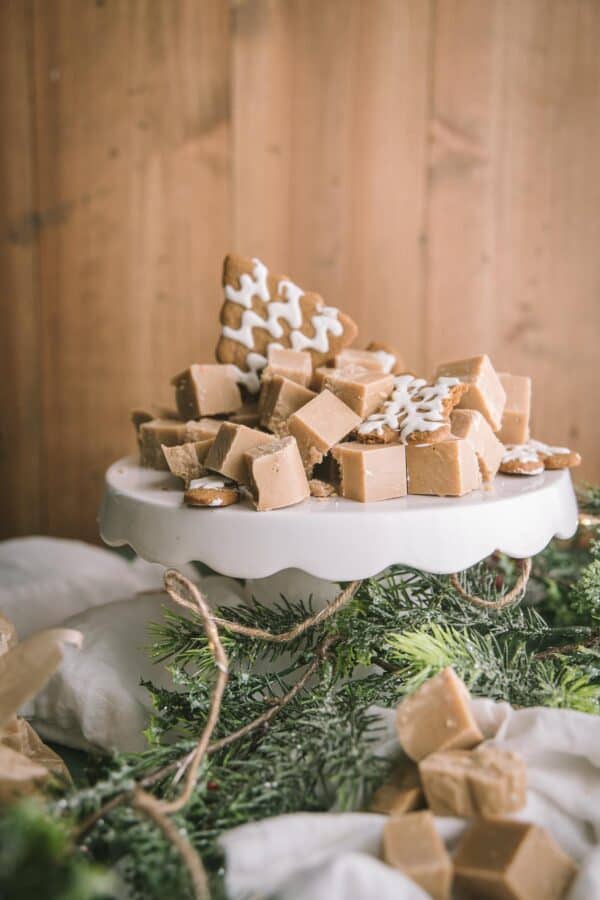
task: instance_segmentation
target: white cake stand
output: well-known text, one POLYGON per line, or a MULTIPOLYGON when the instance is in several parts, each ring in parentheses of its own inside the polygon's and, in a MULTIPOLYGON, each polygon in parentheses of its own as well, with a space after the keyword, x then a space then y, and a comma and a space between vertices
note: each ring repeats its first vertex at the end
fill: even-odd
POLYGON ((461 571, 498 550, 518 559, 539 553, 553 537, 570 538, 577 528, 577 506, 569 471, 555 471, 532 477, 497 476, 492 487, 457 499, 419 496, 366 504, 338 498, 308 500, 298 506, 266 513, 257 513, 248 501, 223 509, 185 508, 179 481, 169 474, 140 467, 133 458, 123 458, 109 467, 100 515, 100 530, 103 541, 112 546, 130 545, 143 559, 174 567, 198 560, 221 574, 241 578, 261 578, 291 567, 330 581, 348 581, 373 576, 392 564, 405 564, 424 571, 442 574, 461 571))

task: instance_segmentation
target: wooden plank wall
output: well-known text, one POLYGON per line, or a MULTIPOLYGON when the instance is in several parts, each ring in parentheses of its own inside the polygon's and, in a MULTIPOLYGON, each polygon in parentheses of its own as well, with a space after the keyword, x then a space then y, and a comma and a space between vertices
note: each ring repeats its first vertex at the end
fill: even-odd
POLYGON ((499 367, 534 375, 536 431, 543 439, 576 444, 585 455, 584 477, 600 479, 597 348, 600 337, 600 5, 594 0, 230 0, 5 0, 0 6, 0 401, 1 536, 40 532, 94 539, 104 467, 133 446, 127 416, 130 406, 169 399, 168 377, 192 361, 210 357, 216 339, 221 258, 229 248, 258 256, 355 315, 364 338, 394 338, 415 370, 428 372, 439 359, 487 350, 499 367))

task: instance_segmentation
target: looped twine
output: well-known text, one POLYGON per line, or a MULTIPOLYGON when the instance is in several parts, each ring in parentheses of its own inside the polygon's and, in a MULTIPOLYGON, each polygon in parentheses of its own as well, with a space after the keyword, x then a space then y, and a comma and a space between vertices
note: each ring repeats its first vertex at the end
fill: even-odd
POLYGON ((532 562, 531 557, 515 560, 520 572, 519 576, 512 589, 497 600, 489 600, 469 593, 460 583, 458 573, 450 574, 450 582, 460 596, 474 605, 483 608, 498 610, 511 605, 519 600, 525 592, 531 574, 532 566, 532 562))

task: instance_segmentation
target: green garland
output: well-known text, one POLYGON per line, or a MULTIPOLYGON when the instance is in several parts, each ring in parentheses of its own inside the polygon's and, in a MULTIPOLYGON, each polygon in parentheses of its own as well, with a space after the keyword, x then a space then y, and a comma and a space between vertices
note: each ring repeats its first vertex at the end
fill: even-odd
MULTIPOLYGON (((600 713, 600 543, 592 541, 589 527, 568 544, 556 542, 536 558, 524 603, 501 610, 487 610, 465 603, 447 578, 396 566, 362 583, 355 597, 337 615, 308 631, 291 644, 269 644, 222 630, 221 637, 231 668, 215 738, 226 736, 262 714, 287 693, 327 639, 335 639, 304 690, 279 710, 269 723, 204 759, 193 800, 173 821, 185 830, 210 872, 213 897, 222 896, 223 863, 216 840, 226 829, 265 817, 302 810, 359 810, 385 775, 388 764, 372 755, 372 745, 378 736, 371 704, 395 706, 404 694, 446 665, 452 665, 476 695, 506 700, 517 706, 544 705, 600 713)), ((156 710, 147 732, 148 750, 136 755, 121 755, 96 762, 86 783, 36 809, 34 820, 18 804, 0 822, 0 828, 20 838, 22 863, 12 864, 0 853, 0 897, 23 876, 36 840, 69 830, 75 839, 79 824, 146 775, 161 768, 193 748, 205 721, 214 681, 213 657, 199 623, 166 611, 163 621, 153 626, 153 656, 169 667, 178 690, 170 691, 147 684, 156 710)), ((70 890, 49 889, 45 873, 54 868, 50 857, 45 863, 43 897, 82 900, 99 896, 95 870, 85 871, 91 861, 117 867, 134 896, 142 898, 189 897, 188 876, 176 853, 157 828, 124 803, 102 817, 67 858, 61 843, 60 866, 73 869, 70 890)), ((311 599, 293 604, 283 599, 272 609, 257 600, 256 606, 221 609, 218 615, 279 634, 313 613, 311 599)), ((469 591, 490 600, 498 599, 515 578, 514 565, 503 556, 469 570, 464 582, 469 591)), ((580 496, 581 507, 592 516, 600 512, 600 489, 590 487, 580 496)), ((152 788, 158 797, 170 789, 165 777, 152 788)))

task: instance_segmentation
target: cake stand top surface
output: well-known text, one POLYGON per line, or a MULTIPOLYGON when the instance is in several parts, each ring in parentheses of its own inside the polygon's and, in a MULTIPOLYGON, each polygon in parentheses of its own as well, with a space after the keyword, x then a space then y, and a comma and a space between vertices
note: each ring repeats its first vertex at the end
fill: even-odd
POLYGON ((402 564, 441 574, 464 570, 497 550, 518 558, 534 555, 543 549, 553 537, 570 538, 577 528, 577 507, 569 471, 548 471, 536 477, 497 476, 492 486, 459 498, 416 496, 365 504, 340 498, 310 499, 299 505, 271 512, 256 512, 248 500, 226 508, 189 508, 183 505, 181 483, 170 474, 140 467, 133 458, 122 458, 107 470, 104 496, 100 513, 100 533, 107 545, 129 545, 144 559, 173 567, 197 560, 222 574, 240 578, 261 578, 291 566, 333 582, 360 579, 375 575, 391 564, 402 564))

